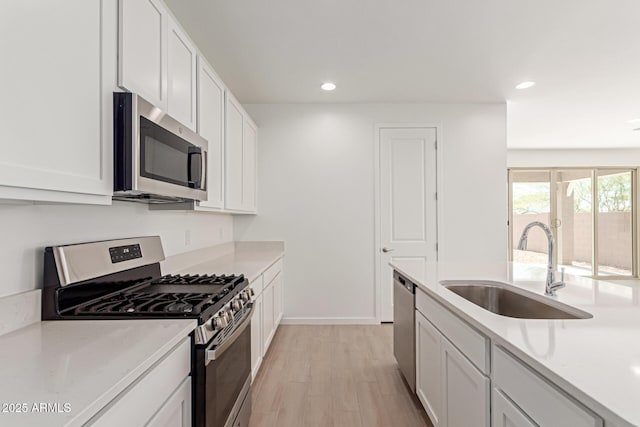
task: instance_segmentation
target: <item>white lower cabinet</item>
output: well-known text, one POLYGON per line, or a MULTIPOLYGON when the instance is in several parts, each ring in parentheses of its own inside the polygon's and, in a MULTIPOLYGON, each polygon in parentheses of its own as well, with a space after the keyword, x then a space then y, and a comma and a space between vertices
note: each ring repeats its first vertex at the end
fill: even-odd
POLYGON ((440 426, 441 416, 442 394, 441 357, 441 335, 438 331, 418 310, 416 313, 416 350, 419 357, 416 358, 416 394, 423 405, 434 426, 435 427, 440 426))
POLYGON ((86 424, 93 426, 140 426, 144 425, 173 427, 182 426, 187 426, 191 424, 191 384, 189 375, 191 364, 191 342, 190 338, 185 339, 138 379, 135 383, 123 392, 112 401, 86 424))
POLYGON ((500 347, 493 345, 493 385, 518 406, 536 425, 545 426, 569 426, 600 427, 604 424, 602 419, 580 404, 543 378, 537 373, 500 347))
POLYGON ((191 426, 191 409, 192 405, 191 396, 191 380, 189 376, 169 398, 145 427, 186 427, 191 426))
POLYGON ((492 391, 492 427, 535 427, 536 425, 498 389, 494 388, 492 391))
POLYGON ((283 302, 282 259, 280 259, 272 265, 260 276, 249 285, 254 291, 253 303, 254 305, 254 310, 251 327, 251 346, 252 378, 255 378, 260 367, 263 359, 267 352, 281 320, 283 311, 283 302))
POLYGON ((449 427, 490 426, 490 380, 479 370, 435 328, 427 318, 417 311, 416 318, 416 392, 427 413, 435 427, 445 426, 449 427))
POLYGON ((282 273, 279 273, 273 280, 274 292, 273 296, 274 302, 274 330, 278 326, 282 318, 283 314, 283 288, 282 273))
POLYGON ((490 426, 490 380, 485 376, 461 353, 446 339, 442 339, 442 376, 444 409, 442 415, 442 424, 448 427, 490 426))
POLYGON ((262 315, 263 325, 262 331, 263 347, 263 355, 266 354, 274 333, 274 286, 266 286, 263 292, 263 317, 262 315))
POLYGON ((258 294, 253 301, 254 305, 254 311, 252 316, 251 331, 251 349, 252 379, 255 377, 262 362, 262 317, 263 305, 262 294, 258 294))
POLYGON ((501 347, 491 343, 489 339, 428 295, 419 290, 416 296, 416 393, 435 427, 447 427, 488 426, 499 427, 568 426, 603 427, 603 419, 517 358, 501 347))

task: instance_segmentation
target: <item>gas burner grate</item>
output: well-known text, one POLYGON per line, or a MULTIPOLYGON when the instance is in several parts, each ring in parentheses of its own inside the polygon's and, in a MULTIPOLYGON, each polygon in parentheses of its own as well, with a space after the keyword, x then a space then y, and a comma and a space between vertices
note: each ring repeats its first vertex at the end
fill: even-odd
POLYGON ((197 275, 199 274, 192 275, 188 274, 186 275, 166 275, 152 282, 154 284, 203 284, 222 285, 237 284, 242 283, 244 279, 244 275, 197 275))
POLYGON ((78 306, 73 313, 80 315, 120 315, 124 314, 131 315, 139 314, 144 315, 165 313, 170 314, 197 315, 220 299, 221 295, 202 293, 154 293, 137 292, 133 293, 120 293, 110 297, 78 306))

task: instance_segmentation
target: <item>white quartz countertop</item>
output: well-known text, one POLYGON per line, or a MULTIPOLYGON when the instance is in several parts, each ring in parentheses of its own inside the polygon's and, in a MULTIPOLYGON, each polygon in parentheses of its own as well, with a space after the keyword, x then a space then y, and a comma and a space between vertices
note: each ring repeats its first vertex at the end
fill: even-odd
POLYGON ((35 323, 0 337, 0 426, 72 426, 81 425, 87 421, 189 334, 197 325, 196 320, 117 320, 47 321, 35 323), (41 404, 53 404, 46 410, 51 412, 37 412, 41 404), (20 405, 27 413, 15 413, 16 405, 20 405))
POLYGON ((443 280, 492 280, 505 282, 540 295, 544 295, 545 269, 521 264, 464 264, 426 263, 407 261, 394 261, 391 266, 431 296, 499 344, 506 348, 605 419, 615 423, 617 427, 640 424, 640 288, 634 283, 614 283, 567 275, 565 288, 559 290, 556 300, 592 314, 594 318, 569 320, 516 319, 493 314, 466 300, 442 286, 439 282, 443 280))
POLYGON ((178 269, 175 273, 188 274, 244 274, 247 279, 251 282, 257 278, 273 264, 279 259, 284 256, 284 244, 281 242, 236 242, 233 251, 219 256, 213 257, 205 252, 201 254, 191 253, 192 258, 200 257, 199 261, 187 267, 178 269))

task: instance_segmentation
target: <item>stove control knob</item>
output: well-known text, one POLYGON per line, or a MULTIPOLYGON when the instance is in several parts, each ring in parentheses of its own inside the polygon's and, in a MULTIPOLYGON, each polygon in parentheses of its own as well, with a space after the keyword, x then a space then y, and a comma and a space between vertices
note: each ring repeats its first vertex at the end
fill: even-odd
POLYGON ((251 299, 251 295, 249 291, 247 290, 248 291, 243 291, 240 295, 240 297, 243 302, 246 302, 250 300, 251 299))
POLYGON ((231 307, 234 313, 240 311, 243 305, 243 301, 240 299, 236 299, 231 302, 231 307))
POLYGON ((225 317, 220 315, 220 316, 215 317, 213 320, 214 329, 216 330, 220 330, 227 326, 228 325, 228 321, 225 317))
POLYGON ((228 324, 233 318, 233 314, 230 308, 225 308, 227 309, 223 309, 219 316, 225 319, 225 322, 228 324))
POLYGON ((249 288, 248 290, 249 294, 251 297, 255 296, 255 292, 253 288, 249 288))

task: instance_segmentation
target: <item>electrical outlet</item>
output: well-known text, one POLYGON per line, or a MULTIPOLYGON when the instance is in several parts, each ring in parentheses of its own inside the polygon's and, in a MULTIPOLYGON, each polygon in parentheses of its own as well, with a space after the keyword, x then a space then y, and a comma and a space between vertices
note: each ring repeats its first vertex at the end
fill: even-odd
POLYGON ((189 246, 191 243, 191 232, 190 230, 186 230, 185 233, 185 246, 189 246))

